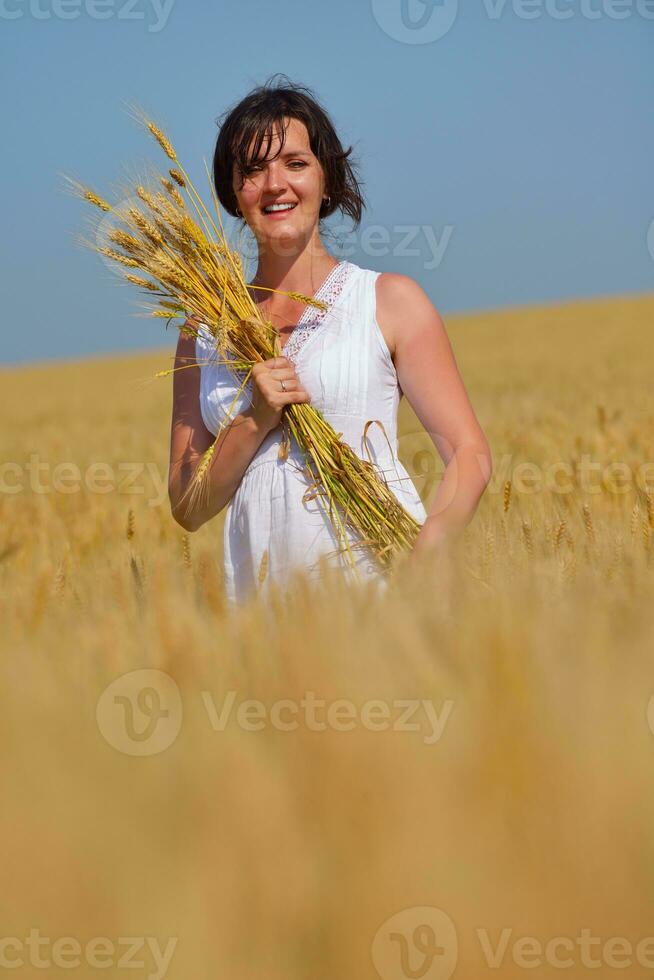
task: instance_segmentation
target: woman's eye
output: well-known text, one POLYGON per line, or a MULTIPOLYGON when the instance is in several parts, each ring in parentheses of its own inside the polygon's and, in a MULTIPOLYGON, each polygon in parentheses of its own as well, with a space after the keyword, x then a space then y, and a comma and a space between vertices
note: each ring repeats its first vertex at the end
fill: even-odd
MULTIPOLYGON (((260 172, 264 169, 262 165, 253 165, 248 166, 247 174, 250 175, 260 172)), ((289 166, 293 168, 303 168, 307 166, 307 163, 304 161, 299 160, 295 161, 290 161, 289 166)))

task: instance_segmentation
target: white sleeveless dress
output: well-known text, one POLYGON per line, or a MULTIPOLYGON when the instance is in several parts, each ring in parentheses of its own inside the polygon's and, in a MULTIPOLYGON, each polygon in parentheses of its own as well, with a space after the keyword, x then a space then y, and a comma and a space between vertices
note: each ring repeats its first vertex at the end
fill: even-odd
MULTIPOLYGON (((362 459, 371 460, 383 469, 389 488, 421 525, 427 514, 416 488, 397 456, 397 415, 401 391, 389 349, 377 322, 375 284, 379 273, 344 260, 334 267, 313 298, 328 302, 327 312, 308 306, 284 345, 282 355, 292 360, 298 378, 328 422, 362 459), (369 425, 364 446, 363 432, 367 420, 382 421, 391 449, 379 424, 369 425)), ((268 434, 248 466, 237 489, 226 508, 224 528, 224 564, 226 596, 233 603, 240 604, 275 581, 282 584, 293 567, 301 567, 312 577, 319 575, 318 559, 342 568, 345 575, 353 575, 360 581, 373 578, 382 583, 381 571, 367 548, 355 547, 357 573, 353 571, 347 554, 334 555, 342 545, 328 518, 327 503, 320 495, 303 502, 311 481, 301 470, 305 459, 292 438, 286 461, 277 459, 283 430, 281 424, 268 434), (267 572, 259 585, 262 560, 267 552, 267 572)), ((226 416, 234 417, 252 404, 252 380, 234 403, 238 385, 226 364, 217 363, 213 339, 203 323, 196 341, 196 354, 201 370, 200 406, 205 427, 215 435, 226 416)), ((353 532, 348 532, 350 543, 357 540, 353 532)))

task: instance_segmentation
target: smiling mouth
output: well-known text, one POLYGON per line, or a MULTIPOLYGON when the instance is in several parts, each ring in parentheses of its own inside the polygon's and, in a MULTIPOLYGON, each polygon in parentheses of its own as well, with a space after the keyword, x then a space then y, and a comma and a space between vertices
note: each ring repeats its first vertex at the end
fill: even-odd
MULTIPOLYGON (((272 216, 276 215, 287 214, 294 210, 297 205, 297 203, 288 202, 288 205, 283 207, 275 207, 271 210, 266 210, 266 208, 261 209, 263 214, 267 216, 272 216)), ((280 202, 281 205, 285 202, 280 202)))

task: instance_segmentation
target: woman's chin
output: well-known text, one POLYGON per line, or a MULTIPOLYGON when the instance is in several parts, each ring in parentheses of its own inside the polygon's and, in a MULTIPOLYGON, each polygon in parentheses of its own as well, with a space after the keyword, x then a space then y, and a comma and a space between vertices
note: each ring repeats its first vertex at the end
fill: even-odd
POLYGON ((280 223, 280 227, 270 228, 258 228, 255 236, 258 242, 267 243, 290 243, 303 241, 305 237, 299 228, 293 227, 282 227, 280 223))

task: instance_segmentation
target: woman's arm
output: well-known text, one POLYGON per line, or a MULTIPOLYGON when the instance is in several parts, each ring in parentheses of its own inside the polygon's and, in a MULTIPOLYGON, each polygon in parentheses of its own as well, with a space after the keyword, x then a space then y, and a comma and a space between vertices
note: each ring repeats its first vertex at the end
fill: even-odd
POLYGON ((222 431, 209 471, 204 480, 203 492, 191 506, 189 500, 183 499, 201 456, 216 439, 203 423, 200 406, 200 368, 196 363, 195 338, 179 335, 174 368, 185 367, 173 374, 173 394, 169 478, 168 490, 173 518, 188 531, 195 531, 224 508, 235 492, 248 466, 266 435, 266 430, 257 424, 251 409, 235 416, 233 421, 222 431))
POLYGON ((421 287, 408 276, 386 273, 377 278, 377 321, 389 343, 400 385, 416 415, 430 436, 446 467, 426 520, 416 540, 414 552, 429 550, 457 536, 471 520, 492 473, 492 458, 489 445, 477 419, 467 394, 441 317, 421 287))

